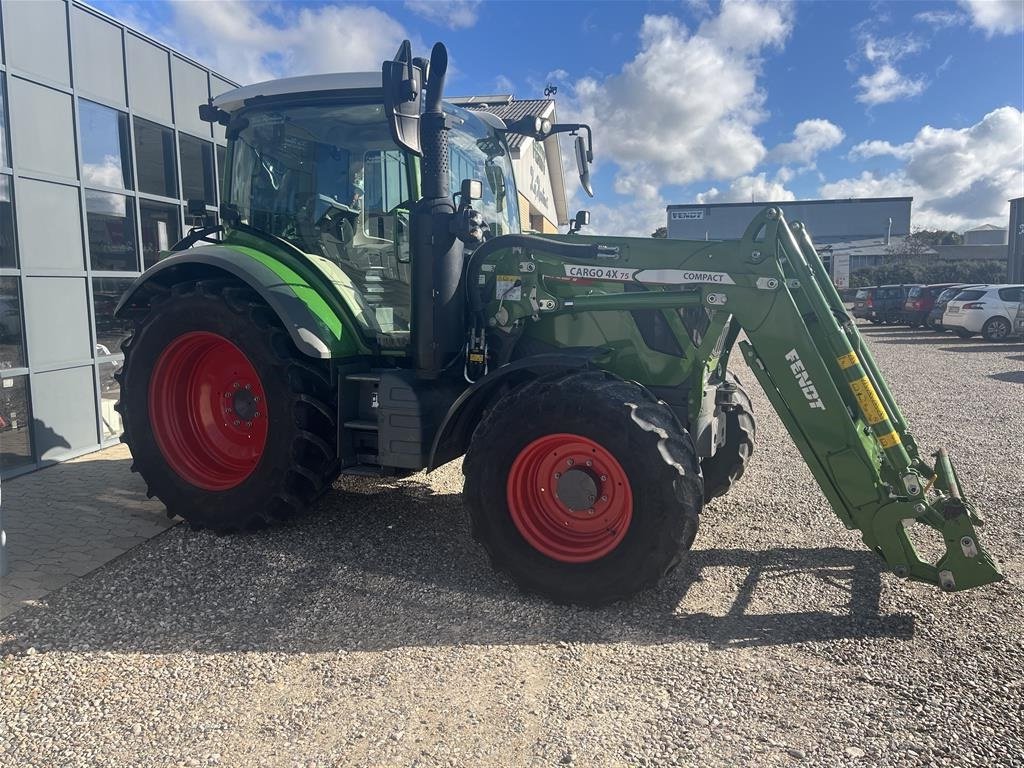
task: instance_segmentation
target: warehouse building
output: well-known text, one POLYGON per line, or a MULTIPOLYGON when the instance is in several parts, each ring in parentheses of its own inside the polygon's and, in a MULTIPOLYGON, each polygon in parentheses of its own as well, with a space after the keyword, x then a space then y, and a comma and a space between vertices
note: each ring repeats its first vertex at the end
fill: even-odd
POLYGON ((181 236, 186 224, 184 201, 202 197, 215 212, 224 151, 223 128, 199 121, 196 106, 236 84, 86 5, 63 0, 7 1, 1 2, 3 63, 0 67, 0 472, 7 477, 116 442, 121 429, 114 406, 119 394, 113 375, 121 363, 120 345, 127 328, 111 316, 118 298, 135 277, 181 236))
POLYGON ((870 240, 883 242, 910 234, 912 197, 889 197, 828 200, 772 201, 744 203, 716 203, 693 205, 668 205, 667 210, 668 238, 698 240, 739 238, 756 214, 768 206, 780 207, 789 222, 800 221, 807 226, 816 244, 870 240))

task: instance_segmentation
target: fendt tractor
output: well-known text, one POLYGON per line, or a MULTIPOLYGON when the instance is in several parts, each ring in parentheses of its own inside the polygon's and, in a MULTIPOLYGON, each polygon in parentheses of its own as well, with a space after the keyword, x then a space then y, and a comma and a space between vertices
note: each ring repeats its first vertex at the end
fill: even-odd
POLYGON ((400 477, 463 457, 464 499, 473 533, 495 565, 522 588, 560 602, 596 605, 628 597, 658 581, 692 547, 702 506, 737 483, 754 448, 755 428, 750 399, 729 366, 736 346, 784 424, 837 516, 899 575, 955 591, 1002 578, 973 528, 980 522, 944 449, 922 455, 858 330, 826 274, 806 229, 767 206, 735 242, 522 234, 507 137, 514 134, 540 141, 559 133, 572 135, 582 185, 590 195, 591 127, 528 116, 508 124, 485 110, 468 110, 443 102, 448 52, 438 43, 426 61, 406 41, 379 73, 306 76, 241 87, 200 106, 202 119, 225 126, 228 145, 219 225, 197 227, 133 284, 116 311, 134 322, 120 377, 124 439, 151 494, 195 527, 230 533, 290 519, 330 489, 339 473, 400 477), (931 527, 946 544, 937 564, 923 561, 904 529, 911 521, 931 527))

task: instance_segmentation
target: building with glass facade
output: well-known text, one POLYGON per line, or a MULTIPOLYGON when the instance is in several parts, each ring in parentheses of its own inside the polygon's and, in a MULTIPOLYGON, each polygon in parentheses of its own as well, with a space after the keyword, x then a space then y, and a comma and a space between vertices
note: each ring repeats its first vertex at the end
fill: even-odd
POLYGON ((184 201, 202 197, 214 219, 224 155, 224 128, 199 121, 197 106, 236 84, 88 6, 65 0, 1 0, 0 5, 0 393, 0 472, 4 478, 118 442, 121 426, 114 406, 119 392, 113 376, 123 360, 119 349, 128 329, 111 314, 121 294, 136 276, 179 238, 188 224, 184 201))

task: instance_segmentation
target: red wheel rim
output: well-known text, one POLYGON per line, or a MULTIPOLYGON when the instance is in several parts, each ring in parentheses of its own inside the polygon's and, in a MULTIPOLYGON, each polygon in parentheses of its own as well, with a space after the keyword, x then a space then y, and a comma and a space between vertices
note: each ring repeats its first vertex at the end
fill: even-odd
POLYGON ((156 442, 169 466, 187 482, 202 489, 218 491, 235 487, 247 478, 258 465, 266 444, 268 425, 265 393, 257 372, 245 354, 232 342, 220 335, 207 332, 188 332, 174 339, 160 355, 151 375, 149 391, 150 420, 156 442))
POLYGON ((626 534, 632 517, 633 499, 628 477, 615 457, 598 443, 578 434, 557 433, 538 438, 525 447, 513 461, 507 480, 507 502, 514 524, 527 542, 546 556, 566 563, 585 563, 604 557, 618 546, 626 534))

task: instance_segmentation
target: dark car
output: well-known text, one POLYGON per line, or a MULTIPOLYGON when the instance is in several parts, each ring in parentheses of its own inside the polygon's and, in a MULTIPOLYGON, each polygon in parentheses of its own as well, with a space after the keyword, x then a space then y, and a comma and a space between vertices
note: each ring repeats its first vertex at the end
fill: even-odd
POLYGON ((866 287, 858 290, 854 302, 853 315, 857 318, 867 319, 873 324, 896 323, 902 320, 905 302, 909 291, 916 285, 887 285, 866 287))
POLYGON ((910 328, 916 328, 925 324, 929 314, 934 306, 937 298, 943 291, 958 284, 953 283, 911 286, 904 304, 904 321, 910 328))
POLYGON ((942 291, 936 298, 932 307, 925 320, 925 325, 931 329, 940 332, 944 332, 948 329, 942 325, 942 317, 949 302, 959 293, 964 290, 979 287, 977 284, 957 284, 949 287, 942 291))

